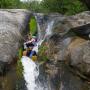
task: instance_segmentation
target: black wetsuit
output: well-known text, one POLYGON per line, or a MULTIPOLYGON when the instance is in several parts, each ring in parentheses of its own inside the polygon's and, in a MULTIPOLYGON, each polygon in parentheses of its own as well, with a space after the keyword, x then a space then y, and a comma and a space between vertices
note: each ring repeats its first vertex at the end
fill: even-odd
POLYGON ((26 43, 27 48, 32 47, 34 47, 34 44, 32 43, 26 43))

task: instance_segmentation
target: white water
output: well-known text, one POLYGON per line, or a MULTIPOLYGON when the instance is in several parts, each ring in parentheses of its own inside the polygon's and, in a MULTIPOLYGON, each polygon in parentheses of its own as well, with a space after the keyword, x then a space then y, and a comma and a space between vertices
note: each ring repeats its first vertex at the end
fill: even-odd
POLYGON ((29 58, 25 56, 23 56, 21 62, 22 60, 22 63, 24 71, 23 73, 25 81, 26 81, 26 85, 28 90, 35 90, 35 89, 37 86, 35 82, 35 81, 39 74, 39 71, 37 65, 34 63, 36 62, 34 62, 29 58))
MULTIPOLYGON (((38 79, 38 76, 39 76, 39 65, 35 63, 32 59, 30 59, 29 57, 25 56, 22 57, 21 61, 23 66, 23 75, 24 75, 24 78, 26 82, 26 84, 25 84, 27 88, 27 90, 49 90, 47 89, 46 85, 44 87, 39 80, 38 82, 35 81, 38 79)), ((35 47, 36 48, 36 47, 35 47)), ((37 49, 36 50, 37 50, 37 49)))
MULTIPOLYGON (((41 31, 39 23, 38 14, 40 18, 40 14, 39 13, 34 15, 37 22, 38 34, 38 40, 39 42, 42 38, 41 31)), ((41 16, 42 16, 42 15, 41 14, 41 16)))
MULTIPOLYGON (((26 84, 27 90, 48 90, 48 86, 46 84, 45 86, 41 84, 41 82, 36 83, 37 78, 38 80, 39 72, 39 65, 38 65, 31 59, 25 56, 23 56, 21 60, 23 66, 24 72, 23 70, 23 75, 26 82, 26 84)), ((52 32, 51 31, 53 23, 53 21, 51 21, 48 25, 46 31, 46 33, 43 39, 44 40, 40 40, 36 43, 38 44, 32 49, 35 50, 38 54, 38 47, 40 46, 47 36, 51 35, 52 32)), ((39 28, 39 25, 38 26, 39 28)))
MULTIPOLYGON (((34 62, 33 60, 26 56, 23 56, 21 60, 23 67, 24 71, 23 69, 24 73, 23 71, 24 78, 26 82, 26 84, 27 90, 47 90, 43 88, 40 84, 40 82, 36 83, 36 79, 38 79, 39 73, 39 65, 34 62)), ((32 49, 35 50, 38 54, 38 44, 32 49)))
POLYGON ((45 36, 51 35, 52 33, 52 27, 54 23, 54 21, 51 21, 50 24, 49 22, 47 27, 45 36))

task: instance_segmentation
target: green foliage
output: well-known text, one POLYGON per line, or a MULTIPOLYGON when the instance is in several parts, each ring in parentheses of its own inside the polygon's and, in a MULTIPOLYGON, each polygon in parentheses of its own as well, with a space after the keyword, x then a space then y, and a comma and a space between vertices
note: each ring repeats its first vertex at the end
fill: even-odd
POLYGON ((27 6, 29 6, 28 9, 35 12, 36 11, 37 13, 40 9, 40 5, 38 1, 33 1, 28 3, 30 4, 27 6))
POLYGON ((23 51, 21 47, 19 50, 18 57, 18 59, 16 69, 17 74, 18 78, 22 78, 23 74, 22 71, 23 73, 23 67, 21 61, 22 53, 23 51))
POLYGON ((9 9, 14 8, 20 8, 21 3, 20 0, 0 0, 0 8, 4 9, 7 8, 9 9))
POLYGON ((35 35, 37 31, 37 23, 34 17, 32 17, 29 24, 30 28, 30 33, 32 33, 32 35, 35 35))
POLYGON ((21 47, 19 50, 19 59, 21 59, 23 50, 21 47))
POLYGON ((78 0, 74 1, 76 2, 71 2, 70 6, 68 3, 66 6, 63 6, 68 10, 64 13, 67 15, 71 15, 74 14, 87 10, 86 6, 83 4, 78 0))
POLYGON ((78 0, 72 1, 74 0, 43 0, 42 3, 43 9, 44 9, 48 12, 56 12, 68 15, 77 14, 75 13, 81 12, 85 10, 87 10, 86 6, 83 4, 78 0))
POLYGON ((72 15, 83 11, 87 10, 87 7, 84 5, 86 4, 84 4, 78 0, 72 1, 74 0, 42 0, 42 2, 41 3, 37 1, 32 1, 31 3, 29 0, 27 4, 27 2, 23 3, 27 5, 26 9, 27 8, 32 11, 37 12, 41 12, 48 13, 53 12, 54 14, 54 12, 58 13, 56 12, 68 15, 72 15))
POLYGON ((70 0, 42 0, 42 2, 34 1, 29 1, 29 0, 26 2, 22 2, 19 0, 0 0, 0 8, 9 8, 7 9, 11 8, 9 9, 15 8, 28 9, 34 12, 46 12, 44 13, 56 12, 68 15, 72 15, 83 11, 87 10, 87 7, 84 5, 86 4, 84 4, 79 0, 74 0, 76 1, 70 0))
POLYGON ((23 68, 22 64, 20 60, 18 60, 16 70, 18 78, 22 78, 23 74, 22 71, 23 73, 23 68))

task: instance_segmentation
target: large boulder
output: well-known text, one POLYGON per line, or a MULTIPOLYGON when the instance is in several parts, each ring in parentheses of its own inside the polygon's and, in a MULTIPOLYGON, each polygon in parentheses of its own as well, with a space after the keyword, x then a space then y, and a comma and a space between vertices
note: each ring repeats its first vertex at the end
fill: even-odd
POLYGON ((56 17, 54 23, 53 29, 53 33, 59 33, 60 35, 64 35, 65 34, 72 29, 74 32, 79 33, 83 35, 83 34, 87 35, 87 38, 89 36, 90 32, 90 12, 88 11, 84 11, 86 12, 82 12, 82 13, 71 16, 64 16, 56 17), (86 29, 88 30, 83 30, 86 29))
POLYGON ((52 31, 52 34, 48 40, 48 54, 49 62, 46 63, 46 72, 48 73, 49 77, 48 77, 50 81, 50 85, 52 90, 85 90, 89 90, 90 87, 89 86, 87 83, 88 82, 82 82, 82 80, 89 81, 90 81, 90 42, 89 38, 90 34, 90 16, 89 11, 75 15, 71 16, 64 16, 56 17, 54 23, 52 31), (83 88, 81 87, 82 85, 83 87, 83 88), (52 89, 53 88, 55 89, 52 89))
MULTIPOLYGON (((23 38, 22 36, 25 31, 26 33, 25 29, 26 31, 26 26, 27 26, 30 19, 30 17, 31 13, 29 11, 22 9, 23 10, 17 9, 1 9, 0 12, 0 62, 6 63, 9 64, 12 62, 13 62, 13 61, 17 54, 18 50, 20 46, 20 42, 24 39, 23 38)), ((3 68, 1 67, 0 67, 0 68, 3 68)), ((0 65, 1 66, 3 65, 0 65)))
POLYGON ((69 52, 70 56, 70 65, 74 66, 75 67, 85 75, 88 75, 90 78, 90 41, 86 41, 82 39, 78 39, 78 38, 74 40, 69 46, 69 50, 70 54, 69 52))
POLYGON ((90 52, 89 50, 90 46, 90 40, 89 42, 90 36, 89 38, 90 32, 90 16, 89 11, 87 11, 76 15, 65 17, 64 15, 62 19, 61 16, 55 19, 55 22, 53 28, 53 35, 50 37, 48 43, 49 41, 49 52, 51 56, 50 55, 51 60, 53 58, 58 61, 59 60, 61 61, 70 60, 70 64, 73 66, 77 66, 75 67, 79 69, 79 70, 85 74, 89 74, 90 76, 90 70, 89 72, 90 68, 89 66, 90 64, 89 65, 90 58, 90 54, 89 56, 90 52))

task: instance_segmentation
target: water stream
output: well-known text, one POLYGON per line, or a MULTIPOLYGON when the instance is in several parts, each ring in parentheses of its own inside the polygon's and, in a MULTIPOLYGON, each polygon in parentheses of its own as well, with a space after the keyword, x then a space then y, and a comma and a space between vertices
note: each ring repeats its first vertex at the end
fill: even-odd
POLYGON ((28 89, 29 90, 35 90, 35 89, 37 86, 35 82, 35 81, 39 74, 38 66, 34 63, 36 62, 34 62, 29 58, 25 56, 23 56, 22 59, 22 64, 24 67, 23 66, 24 72, 23 73, 25 81, 26 81, 26 85, 28 89))
MULTIPOLYGON (((23 56, 21 60, 23 66, 24 72, 23 70, 23 75, 26 82, 26 84, 27 90, 49 90, 48 87, 47 83, 46 82, 43 86, 42 83, 42 82, 38 80, 39 72, 40 74, 39 68, 39 64, 33 61, 33 60, 26 56, 23 56)), ((42 43, 46 37, 47 36, 51 34, 51 30, 53 23, 53 21, 51 21, 48 25, 46 30, 45 33, 46 33, 43 39, 38 38, 40 39, 38 40, 37 45, 33 48, 38 54, 38 48, 42 43)), ((38 28, 39 30, 38 31, 40 31, 40 28, 38 23, 38 28)), ((39 33, 39 35, 41 35, 40 32, 39 33)), ((42 36, 38 36, 40 37, 42 36)))

